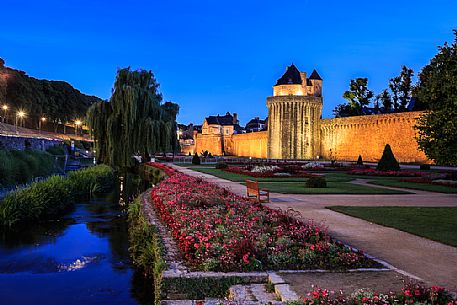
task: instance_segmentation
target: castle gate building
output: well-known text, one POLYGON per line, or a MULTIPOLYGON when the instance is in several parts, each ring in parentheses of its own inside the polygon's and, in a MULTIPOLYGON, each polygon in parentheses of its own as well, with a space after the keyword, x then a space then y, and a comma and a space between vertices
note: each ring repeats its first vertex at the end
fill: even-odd
POLYGON ((322 113, 323 98, 322 97, 322 80, 315 69, 307 79, 306 72, 301 72, 292 64, 286 71, 273 88, 273 96, 267 98, 268 116, 268 158, 277 159, 309 159, 316 158, 320 153, 320 121, 322 113))

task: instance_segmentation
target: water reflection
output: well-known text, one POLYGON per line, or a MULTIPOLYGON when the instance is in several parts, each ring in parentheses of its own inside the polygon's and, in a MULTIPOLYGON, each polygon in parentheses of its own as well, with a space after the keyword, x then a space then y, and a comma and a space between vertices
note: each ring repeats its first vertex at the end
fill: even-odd
POLYGON ((146 279, 134 269, 129 258, 126 216, 126 205, 133 196, 148 185, 133 175, 126 175, 123 181, 122 192, 97 198, 89 202, 77 204, 71 213, 59 220, 55 220, 14 231, 1 231, 0 237, 0 304, 26 304, 30 303, 49 304, 152 304, 153 300, 152 282, 146 279))

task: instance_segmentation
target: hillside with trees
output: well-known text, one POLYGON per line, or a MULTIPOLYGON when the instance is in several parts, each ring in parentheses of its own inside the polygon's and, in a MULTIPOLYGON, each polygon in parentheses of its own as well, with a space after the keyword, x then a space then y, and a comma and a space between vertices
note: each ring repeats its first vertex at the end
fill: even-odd
MULTIPOLYGON (((102 100, 98 97, 85 95, 65 81, 59 81, 41 80, 27 75, 26 72, 6 67, 4 60, 0 58, 0 106, 7 105, 9 109, 7 116, 9 115, 9 122, 13 124, 14 118, 14 113, 18 110, 22 110, 27 114, 26 127, 37 128, 41 117, 46 117, 48 122, 54 123, 54 128, 57 129, 58 124, 69 122, 75 119, 84 117, 87 109, 94 103, 102 100)), ((2 110, 1 116, 5 115, 2 110)))

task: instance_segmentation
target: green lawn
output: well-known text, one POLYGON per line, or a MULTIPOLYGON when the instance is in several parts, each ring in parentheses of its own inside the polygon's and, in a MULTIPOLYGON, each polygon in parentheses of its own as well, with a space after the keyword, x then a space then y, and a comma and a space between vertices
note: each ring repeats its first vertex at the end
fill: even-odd
POLYGON ((420 236, 424 237, 453 246, 457 246, 457 208, 449 207, 362 207, 340 206, 327 207, 341 213, 356 217, 375 223, 386 226, 391 227, 420 236))
POLYGON ((267 189, 273 192, 295 194, 405 194, 408 192, 377 188, 366 186, 352 184, 348 182, 355 179, 349 175, 342 173, 326 173, 328 188, 306 188, 305 185, 306 178, 254 178, 249 176, 237 174, 213 168, 193 168, 193 170, 209 174, 224 179, 236 182, 243 182, 247 179, 259 181, 261 188, 267 189))
POLYGON ((229 172, 218 169, 212 168, 193 168, 192 170, 208 174, 224 179, 237 182, 243 182, 248 179, 250 180, 274 182, 304 182, 308 178, 256 178, 244 175, 229 172))
POLYGON ((197 165, 190 163, 172 163, 175 165, 182 167, 207 167, 212 168, 210 167, 214 168, 216 164, 203 164, 197 165))
POLYGON ((377 188, 361 185, 354 184, 347 182, 335 182, 327 181, 327 188, 306 188, 304 182, 259 182, 259 187, 261 188, 270 190, 272 192, 290 194, 408 194, 408 192, 387 189, 377 188))
POLYGON ((426 191, 446 193, 457 193, 457 188, 438 185, 427 184, 425 183, 403 182, 399 180, 401 179, 395 178, 389 179, 375 179, 369 183, 383 186, 394 187, 413 189, 421 190, 426 191))

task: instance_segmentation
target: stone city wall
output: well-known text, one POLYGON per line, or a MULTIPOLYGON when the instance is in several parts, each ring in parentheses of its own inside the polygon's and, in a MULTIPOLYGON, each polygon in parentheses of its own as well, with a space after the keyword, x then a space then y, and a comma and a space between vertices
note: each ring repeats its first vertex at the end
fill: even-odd
POLYGON ((268 131, 261 131, 259 132, 255 132, 243 134, 236 134, 232 135, 232 146, 230 151, 226 151, 230 154, 236 156, 250 157, 257 158, 267 158, 268 138, 268 131))
POLYGON ((223 147, 222 142, 223 141, 221 136, 219 135, 207 134, 197 134, 196 138, 195 137, 194 140, 196 139, 195 143, 195 153, 196 151, 199 155, 200 154, 205 151, 207 151, 213 155, 218 156, 222 155, 222 151, 223 147))
POLYGON ((333 157, 339 160, 350 160, 355 161, 360 154, 364 161, 378 161, 381 157, 385 145, 389 143, 397 160, 401 162, 429 162, 423 152, 418 150, 418 145, 415 139, 417 133, 414 127, 417 119, 422 112, 407 112, 402 113, 371 115, 343 118, 327 119, 321 120, 321 155, 326 159, 333 157))
POLYGON ((26 149, 39 150, 45 150, 49 147, 57 144, 61 144, 62 142, 61 140, 57 140, 42 138, 34 138, 22 137, 10 136, 0 135, 0 148, 10 150, 22 150, 26 149))

